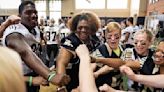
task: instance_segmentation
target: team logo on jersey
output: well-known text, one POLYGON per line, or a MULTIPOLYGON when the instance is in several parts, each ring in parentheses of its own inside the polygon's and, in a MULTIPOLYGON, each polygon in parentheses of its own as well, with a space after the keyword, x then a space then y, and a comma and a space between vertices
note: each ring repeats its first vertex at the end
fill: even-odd
POLYGON ((70 40, 66 39, 66 42, 65 40, 64 45, 66 45, 72 47, 74 46, 72 45, 70 40))

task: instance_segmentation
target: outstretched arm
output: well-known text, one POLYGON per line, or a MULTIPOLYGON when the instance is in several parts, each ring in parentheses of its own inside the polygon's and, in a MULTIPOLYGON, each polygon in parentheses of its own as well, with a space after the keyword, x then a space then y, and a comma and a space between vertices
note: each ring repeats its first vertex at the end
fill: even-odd
POLYGON ((164 82, 162 81, 164 77, 164 75, 163 74, 159 75, 145 75, 135 74, 132 70, 132 69, 126 66, 121 66, 120 69, 120 71, 128 76, 129 79, 130 77, 130 79, 140 83, 142 84, 146 84, 145 85, 159 88, 164 88, 164 82))
POLYGON ((102 63, 114 68, 119 69, 120 66, 125 64, 124 60, 123 62, 122 59, 118 58, 96 58, 96 62, 98 63, 102 63))
POLYGON ((138 61, 129 60, 123 61, 122 59, 118 58, 95 58, 97 59, 92 60, 96 62, 105 64, 116 69, 119 69, 120 66, 125 65, 130 67, 135 70, 139 69, 140 67, 140 62, 138 61))
POLYGON ((94 72, 94 75, 96 79, 99 75, 103 75, 109 73, 112 69, 113 71, 113 68, 106 65, 102 67, 98 70, 94 72))
POLYGON ((91 67, 91 63, 89 62, 91 62, 88 49, 86 46, 87 45, 82 44, 84 45, 80 45, 76 50, 76 52, 80 59, 80 64, 79 75, 80 91, 81 92, 98 92, 97 88, 96 87, 95 80, 93 75, 93 71, 91 67))
MULTIPOLYGON (((31 48, 26 42, 24 39, 24 36, 20 34, 16 33, 11 33, 13 34, 8 35, 6 39, 7 44, 6 45, 11 48, 15 50, 15 51, 19 53, 22 59, 25 63, 27 65, 33 70, 40 75, 46 79, 48 79, 50 72, 49 68, 45 66, 39 57, 33 52, 31 48)), ((54 75, 56 76, 52 78, 51 81, 53 84, 57 84, 57 86, 59 81, 63 83, 60 84, 64 85, 67 81, 63 81, 63 80, 67 80, 67 76, 61 75, 54 75)))

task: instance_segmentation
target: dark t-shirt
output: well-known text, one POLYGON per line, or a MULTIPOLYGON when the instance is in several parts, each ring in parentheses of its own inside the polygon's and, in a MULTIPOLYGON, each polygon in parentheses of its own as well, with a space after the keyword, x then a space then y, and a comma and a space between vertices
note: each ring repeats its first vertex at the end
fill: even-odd
MULTIPOLYGON (((106 74, 100 75, 99 76, 96 80, 96 85, 97 87, 101 86, 106 83, 106 84, 110 85, 114 85, 112 87, 116 88, 114 89, 119 89, 119 86, 121 82, 121 78, 120 71, 118 70, 114 70, 116 69, 110 71, 110 72, 106 74), (115 78, 116 78, 116 82, 114 82, 112 81, 112 77, 115 78)), ((103 57, 108 58, 120 58, 122 54, 123 49, 124 50, 123 46, 119 46, 120 51, 120 55, 118 57, 112 49, 110 49, 111 51, 111 55, 108 53, 110 53, 107 48, 105 44, 104 44, 98 47, 98 51, 100 52, 103 57)), ((97 67, 98 70, 100 67, 97 67)))

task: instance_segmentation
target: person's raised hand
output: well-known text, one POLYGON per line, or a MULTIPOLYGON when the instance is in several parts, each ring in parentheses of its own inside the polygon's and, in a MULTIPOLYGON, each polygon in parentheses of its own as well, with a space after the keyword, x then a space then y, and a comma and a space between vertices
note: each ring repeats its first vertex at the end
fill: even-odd
POLYGON ((77 50, 75 50, 77 55, 80 57, 85 56, 89 56, 89 51, 86 45, 84 44, 80 45, 75 49, 77 50))
POLYGON ((10 24, 8 25, 15 24, 16 24, 20 22, 21 18, 15 15, 12 15, 8 17, 6 21, 10 24))

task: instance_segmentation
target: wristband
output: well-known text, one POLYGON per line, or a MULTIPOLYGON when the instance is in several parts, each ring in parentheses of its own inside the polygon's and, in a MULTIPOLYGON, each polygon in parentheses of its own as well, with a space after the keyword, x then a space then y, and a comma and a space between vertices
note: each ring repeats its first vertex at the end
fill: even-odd
POLYGON ((50 72, 48 76, 48 81, 50 82, 52 79, 56 74, 56 72, 52 71, 54 72, 50 72))
POLYGON ((29 79, 29 86, 32 86, 32 76, 30 76, 29 79))

